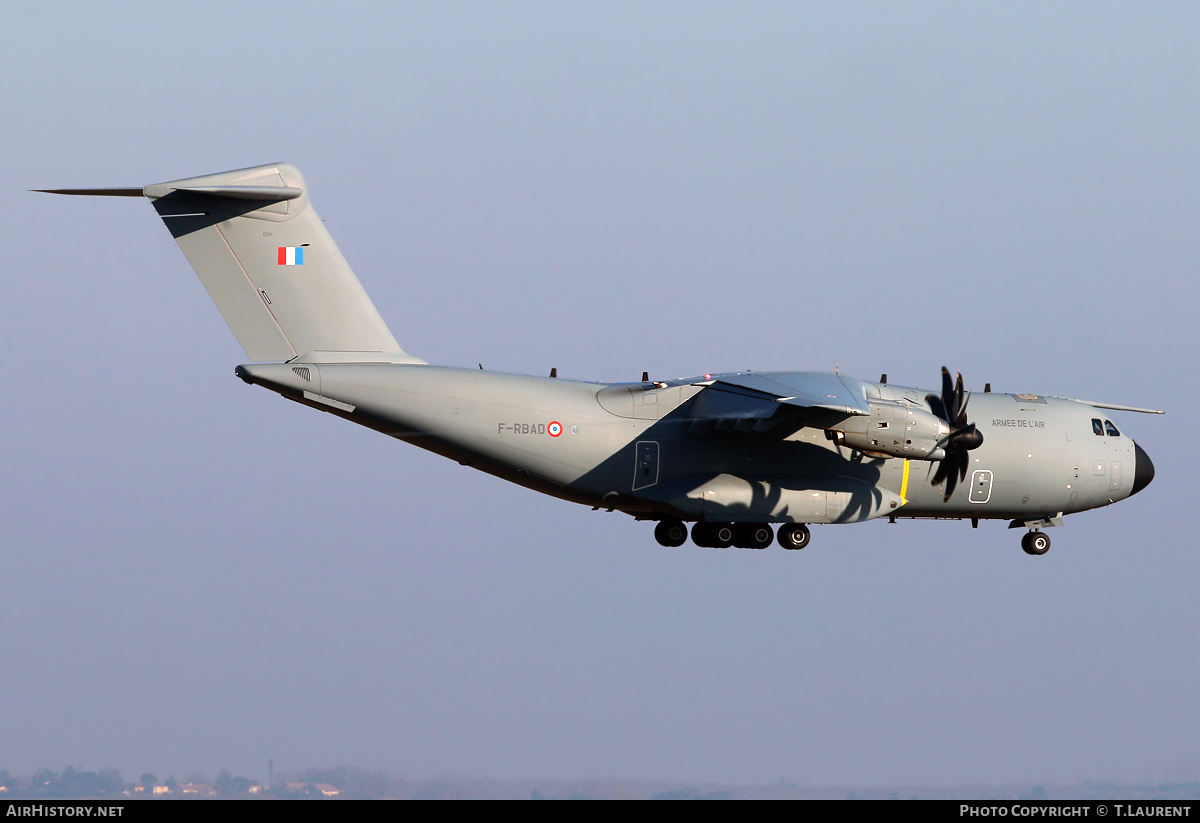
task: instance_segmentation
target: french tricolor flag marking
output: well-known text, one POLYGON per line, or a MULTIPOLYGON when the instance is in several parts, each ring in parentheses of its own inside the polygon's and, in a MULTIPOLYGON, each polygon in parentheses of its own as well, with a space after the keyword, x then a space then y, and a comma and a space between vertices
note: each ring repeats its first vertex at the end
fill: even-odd
POLYGON ((278 247, 278 265, 303 265, 303 247, 278 247))

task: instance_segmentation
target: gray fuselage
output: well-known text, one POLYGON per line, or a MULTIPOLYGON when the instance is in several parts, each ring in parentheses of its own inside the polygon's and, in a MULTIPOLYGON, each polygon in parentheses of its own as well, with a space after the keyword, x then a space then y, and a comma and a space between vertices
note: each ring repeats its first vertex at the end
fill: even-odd
MULTIPOLYGON (((367 364, 259 364, 239 367, 238 376, 294 399, 516 483, 567 500, 626 512, 639 517, 728 522, 847 523, 881 516, 1037 520, 1099 507, 1128 497, 1148 481, 1149 460, 1130 438, 1117 432, 1101 409, 1064 398, 993 393, 971 395, 970 417, 983 434, 983 445, 971 452, 967 475, 946 501, 941 487, 930 484, 937 462, 871 456, 830 440, 824 428, 784 415, 765 430, 722 426, 705 419, 694 400, 704 389, 704 378, 657 383, 603 384, 423 365, 367 364)), ((868 398, 929 410, 931 391, 862 382, 868 398)))

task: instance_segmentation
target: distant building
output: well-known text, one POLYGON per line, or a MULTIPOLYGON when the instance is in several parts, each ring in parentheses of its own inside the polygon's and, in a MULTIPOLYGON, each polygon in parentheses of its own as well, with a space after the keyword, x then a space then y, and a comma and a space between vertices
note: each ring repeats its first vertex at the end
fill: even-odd
POLYGON ((201 797, 216 797, 217 793, 216 789, 210 785, 206 784, 185 783, 179 787, 181 794, 186 796, 201 797))

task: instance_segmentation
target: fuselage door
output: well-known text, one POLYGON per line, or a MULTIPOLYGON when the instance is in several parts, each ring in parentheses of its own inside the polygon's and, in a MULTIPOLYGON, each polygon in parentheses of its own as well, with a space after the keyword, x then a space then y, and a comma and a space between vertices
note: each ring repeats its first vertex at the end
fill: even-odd
POLYGON ((990 497, 993 475, 992 471, 988 470, 975 470, 972 475, 970 489, 969 502, 979 504, 987 503, 990 497))
POLYGON ((657 485, 659 474, 659 461, 660 449, 658 441, 637 441, 635 455, 635 473, 632 485, 632 491, 657 485))

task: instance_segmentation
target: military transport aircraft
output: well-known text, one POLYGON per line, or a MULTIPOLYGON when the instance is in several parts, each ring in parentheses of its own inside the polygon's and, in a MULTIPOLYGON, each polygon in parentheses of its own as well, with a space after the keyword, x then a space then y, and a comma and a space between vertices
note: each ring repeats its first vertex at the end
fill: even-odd
POLYGON ((61 194, 144 197, 151 201, 252 362, 235 368, 241 380, 548 495, 657 522, 655 537, 663 546, 681 546, 689 537, 703 547, 766 549, 775 537, 785 549, 803 549, 811 539, 808 524, 853 523, 879 518, 1001 519, 1026 530, 1021 544, 1028 554, 1045 554, 1051 542, 1042 529, 1060 524, 1061 516, 1107 505, 1141 491, 1155 475, 1150 457, 1110 420, 1104 409, 1157 413, 1153 410, 1034 394, 969 393, 943 366, 940 390, 929 391, 821 372, 742 372, 609 384, 491 372, 429 365, 401 349, 317 216, 300 172, 289 164, 272 164, 136 188, 38 190, 61 194))

